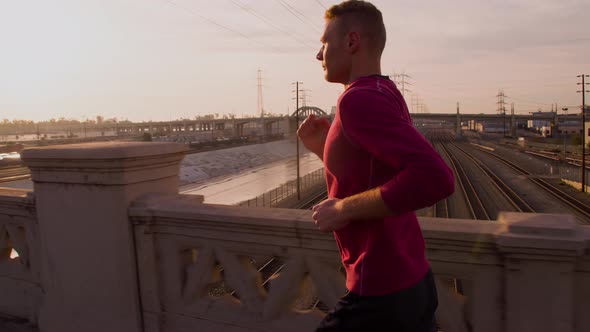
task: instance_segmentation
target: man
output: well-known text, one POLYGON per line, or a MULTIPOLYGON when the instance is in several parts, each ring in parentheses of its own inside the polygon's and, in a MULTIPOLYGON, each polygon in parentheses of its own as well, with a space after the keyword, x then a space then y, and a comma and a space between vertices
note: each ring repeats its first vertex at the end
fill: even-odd
POLYGON ((393 82, 381 74, 380 62, 386 39, 386 35, 381 12, 372 4, 362 1, 346 1, 327 10, 325 30, 321 40, 323 46, 316 57, 322 62, 326 81, 344 84, 345 89, 338 101, 335 119, 331 125, 326 119, 309 116, 298 129, 298 135, 306 147, 320 157, 324 162, 329 198, 314 207, 313 219, 321 232, 334 232, 347 276, 346 286, 349 292, 323 320, 316 331, 435 331, 434 313, 437 306, 436 290, 425 252, 425 244, 414 210, 430 206, 454 192, 454 180, 452 172, 425 138, 413 127, 406 103, 393 82))

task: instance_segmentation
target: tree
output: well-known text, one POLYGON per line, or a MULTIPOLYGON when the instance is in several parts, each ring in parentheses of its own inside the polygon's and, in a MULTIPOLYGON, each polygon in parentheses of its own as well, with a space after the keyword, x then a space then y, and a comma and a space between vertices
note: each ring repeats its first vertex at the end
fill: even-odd
POLYGON ((142 141, 147 142, 153 141, 152 140, 152 135, 148 132, 144 132, 142 136, 142 141))

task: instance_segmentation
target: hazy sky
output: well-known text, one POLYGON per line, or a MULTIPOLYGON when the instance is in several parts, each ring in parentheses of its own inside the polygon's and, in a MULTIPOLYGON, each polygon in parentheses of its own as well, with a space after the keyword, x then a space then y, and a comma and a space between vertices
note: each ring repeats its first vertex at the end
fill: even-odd
MULTIPOLYGON (((323 25, 324 8, 339 1, 303 0, 0 0, 0 118, 40 120, 62 117, 81 120, 101 115, 132 120, 166 120, 212 113, 257 114, 257 69, 262 69, 264 107, 267 112, 282 113, 295 110, 293 81, 302 81, 309 94, 308 104, 328 110, 334 104, 343 87, 325 82, 320 64, 315 58, 323 25)), ((465 113, 495 113, 498 92, 502 87, 519 114, 541 109, 549 111, 553 102, 560 107, 581 105, 576 74, 590 74, 590 0, 522 0, 500 1, 451 0, 447 1, 405 0, 373 1, 383 12, 388 34, 388 40, 382 63, 383 74, 405 73, 411 76, 407 101, 411 106, 411 94, 417 95, 431 112, 454 112, 458 100, 465 113)))

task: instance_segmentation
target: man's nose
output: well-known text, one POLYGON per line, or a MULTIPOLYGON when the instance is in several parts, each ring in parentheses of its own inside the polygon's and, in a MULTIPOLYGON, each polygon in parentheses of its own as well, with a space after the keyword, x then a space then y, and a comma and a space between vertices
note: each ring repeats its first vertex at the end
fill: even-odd
POLYGON ((322 47, 317 54, 316 57, 317 60, 322 61, 323 59, 323 47, 322 47))

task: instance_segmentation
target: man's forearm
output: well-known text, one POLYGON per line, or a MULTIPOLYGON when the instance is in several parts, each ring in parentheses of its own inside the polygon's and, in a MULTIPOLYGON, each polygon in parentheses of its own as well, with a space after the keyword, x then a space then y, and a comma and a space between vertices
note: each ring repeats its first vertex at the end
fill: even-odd
POLYGON ((346 198, 341 201, 341 205, 342 211, 347 217, 353 221, 357 220, 376 219, 392 215, 393 213, 387 206, 381 196, 380 188, 378 187, 346 198))

